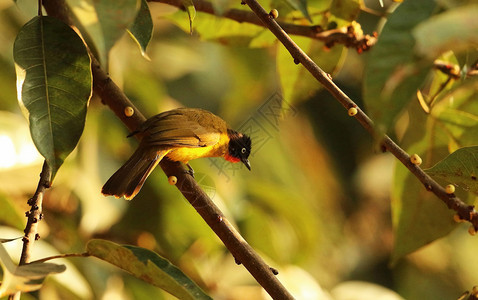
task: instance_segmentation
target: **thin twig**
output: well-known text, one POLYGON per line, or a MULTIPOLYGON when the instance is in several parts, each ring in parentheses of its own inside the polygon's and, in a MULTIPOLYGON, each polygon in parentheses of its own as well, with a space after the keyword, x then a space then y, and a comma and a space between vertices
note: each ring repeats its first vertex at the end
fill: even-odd
MULTIPOLYGON (((181 192, 190 202, 211 228, 222 241, 237 261, 243 264, 244 266, 264 289, 275 299, 294 299, 281 283, 276 277, 271 269, 253 249, 241 236, 224 216, 223 214, 191 176, 186 174, 181 164, 171 162, 163 159, 160 164, 167 175, 174 174, 178 179, 177 187, 181 192)), ((144 117, 121 90, 101 67, 97 60, 90 54, 92 58, 93 84, 95 93, 100 96, 103 102, 110 107, 126 126, 132 131, 136 129, 145 121, 144 117), (125 116, 125 108, 131 107, 135 113, 130 117, 125 116)), ((66 8, 64 0, 44 0, 44 6, 50 16, 56 17, 72 27, 72 22, 64 8, 66 8)))
MULTIPOLYGON (((39 221, 43 218, 42 209, 42 203, 45 190, 50 187, 50 182, 51 170, 46 161, 44 161, 38 185, 34 195, 27 202, 30 207, 30 210, 26 212, 27 222, 26 226, 24 230, 25 235, 22 239, 23 243, 22 251, 19 263, 20 266, 30 262, 34 241, 39 239, 38 228, 39 221)), ((15 294, 9 295, 8 300, 15 300, 20 299, 21 292, 16 292, 15 294)))
MULTIPOLYGON (((310 59, 306 53, 300 49, 275 20, 271 18, 268 14, 256 0, 243 0, 259 18, 279 40, 290 53, 293 58, 295 63, 301 63, 316 79, 320 83, 347 109, 353 107, 357 108, 358 112, 354 117, 373 137, 380 137, 379 133, 375 129, 372 121, 343 91, 338 88, 332 80, 331 76, 318 67, 316 63, 310 59)), ((448 208, 456 211, 461 220, 469 221, 478 232, 478 214, 474 209, 474 207, 467 204, 453 194, 447 194, 444 188, 433 179, 418 166, 414 164, 410 161, 410 156, 391 139, 386 135, 382 137, 382 145, 390 152, 420 180, 427 190, 432 192, 447 205, 448 208)))
POLYGON ((24 231, 25 235, 22 240, 23 242, 23 247, 21 255, 19 264, 22 265, 30 262, 31 254, 33 247, 34 241, 39 239, 38 231, 38 227, 39 221, 43 218, 42 211, 42 203, 45 190, 50 187, 49 179, 50 181, 51 170, 46 161, 45 161, 43 165, 41 173, 39 182, 35 193, 32 198, 28 200, 28 204, 30 205, 31 209, 26 212, 27 219, 27 224, 24 231))
MULTIPOLYGON (((342 44, 349 48, 355 48, 359 53, 369 50, 376 42, 376 36, 366 35, 361 34, 359 30, 351 32, 347 27, 329 30, 324 30, 321 26, 317 25, 308 26, 279 21, 280 26, 289 34, 307 37, 321 41, 329 48, 333 47, 336 44, 342 44)), ((238 9, 228 9, 221 14, 220 17, 230 19, 242 23, 248 23, 263 27, 264 25, 256 15, 250 11, 238 9)), ((218 15, 217 14, 212 3, 204 0, 193 0, 195 10, 201 12, 214 15, 218 15)), ((184 10, 184 0, 147 0, 149 1, 162 3, 177 7, 184 10)))
POLYGON ((30 262, 31 263, 42 263, 48 261, 48 260, 65 258, 74 257, 89 257, 90 255, 89 253, 85 252, 83 253, 75 253, 63 254, 52 256, 47 257, 37 260, 30 262))

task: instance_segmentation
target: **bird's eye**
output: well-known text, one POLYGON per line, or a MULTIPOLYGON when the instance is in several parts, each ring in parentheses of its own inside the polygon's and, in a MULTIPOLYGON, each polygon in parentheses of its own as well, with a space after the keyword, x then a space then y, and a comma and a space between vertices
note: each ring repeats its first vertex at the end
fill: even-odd
POLYGON ((242 148, 241 151, 242 154, 245 154, 247 150, 245 149, 247 148, 242 148))

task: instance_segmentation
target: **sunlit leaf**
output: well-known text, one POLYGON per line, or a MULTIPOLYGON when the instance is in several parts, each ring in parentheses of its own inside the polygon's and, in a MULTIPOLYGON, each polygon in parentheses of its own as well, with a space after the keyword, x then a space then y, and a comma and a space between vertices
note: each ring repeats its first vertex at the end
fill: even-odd
POLYGON ((418 90, 417 93, 417 98, 421 106, 425 113, 429 113, 430 112, 430 108, 429 103, 431 101, 426 100, 424 96, 420 90, 418 90))
POLYGON ((92 78, 89 57, 82 41, 70 27, 52 17, 35 17, 20 30, 14 44, 14 59, 16 64, 18 100, 29 122, 31 135, 37 149, 45 158, 52 171, 51 180, 55 177, 56 173, 65 159, 75 147, 83 131, 88 103, 91 93, 92 78))
POLYGON ((475 144, 476 140, 469 136, 469 131, 475 129, 478 125, 478 116, 477 111, 466 111, 458 109, 449 108, 442 111, 437 115, 437 119, 443 122, 443 125, 447 127, 451 136, 456 139, 461 144, 466 145, 475 144))
POLYGON ((475 18, 478 14, 478 5, 474 4, 450 10, 429 19, 419 24, 412 32, 414 37, 417 42, 415 48, 419 55, 427 56, 432 60, 447 51, 451 50, 457 53, 471 48, 475 48, 478 43, 478 23, 475 18))
MULTIPOLYGON (((241 23, 225 18, 220 18, 213 15, 205 14, 201 14, 195 19, 194 26, 195 33, 198 33, 201 39, 214 41, 231 46, 267 47, 272 45, 276 40, 272 33, 263 27, 247 23, 241 23)), ((186 32, 190 33, 190 26, 189 19, 183 11, 179 11, 170 17, 179 27, 186 32)))
POLYGON ((196 12, 193 1, 191 0, 182 0, 182 3, 185 8, 188 15, 189 21, 190 32, 192 35, 193 29, 193 22, 196 16, 196 12))
POLYGON ((454 152, 438 163, 431 168, 426 170, 429 175, 433 177, 442 179, 448 182, 460 186, 466 190, 468 190, 478 194, 478 146, 471 147, 462 148, 454 152))
POLYGON ((428 101, 430 105, 434 105, 442 96, 447 96, 446 92, 452 90, 456 82, 455 78, 451 78, 449 74, 446 74, 440 70, 436 66, 439 64, 458 67, 458 62, 456 57, 452 51, 449 51, 438 57, 434 62, 435 69, 430 73, 432 80, 427 91, 427 95, 428 101))
POLYGON ((9 242, 23 238, 21 237, 16 237, 18 238, 14 238, 6 239, 0 238, 0 243, 4 243, 9 242))
POLYGON ((411 32, 413 28, 428 18, 435 11, 436 3, 432 0, 425 0, 421 1, 407 1, 400 5, 390 16, 381 33, 377 43, 372 49, 369 54, 364 74, 364 99, 370 115, 380 130, 387 131, 407 104, 416 97, 416 92, 423 82, 426 75, 431 68, 431 62, 422 62, 418 60, 414 52, 415 40, 411 32))
POLYGON ((140 5, 139 0, 104 0, 100 1, 88 0, 67 0, 68 4, 86 32, 87 38, 89 37, 94 44, 89 45, 91 49, 96 49, 101 63, 107 65, 108 58, 108 54, 110 50, 116 42, 126 31, 134 21, 137 15, 140 5))
POLYGON ((148 4, 147 4, 146 0, 141 0, 141 6, 139 11, 134 21, 130 26, 128 30, 131 35, 138 45, 140 47, 141 53, 145 58, 149 59, 146 53, 146 49, 148 45, 151 40, 153 31, 153 24, 151 15, 148 4))
POLYGON ((54 274, 63 272, 66 270, 66 266, 50 263, 33 263, 25 265, 17 266, 12 262, 7 252, 0 242, 0 264, 3 270, 3 280, 0 289, 0 298, 18 292, 28 292, 40 289, 46 277, 50 274, 54 274))
POLYGON ((478 135, 478 102, 474 101, 478 94, 478 80, 474 79, 468 79, 454 85, 452 89, 441 95, 434 106, 431 112, 431 116, 437 120, 449 137, 450 152, 462 147, 476 145, 476 138, 478 135))
POLYGON ((180 299, 211 299, 192 281, 180 270, 168 261, 152 251, 142 248, 125 245, 120 245, 104 240, 90 240, 87 245, 87 252, 91 255, 108 262, 130 273, 136 277, 161 288, 180 299))
MULTIPOLYGON (((84 276, 69 260, 62 258, 58 259, 55 259, 55 263, 63 265, 66 267, 66 271, 56 275, 51 278, 52 282, 55 282, 55 287, 61 287, 61 290, 66 292, 76 299, 92 299, 92 291, 90 286, 84 276)), ((62 254, 56 248, 49 244, 43 239, 34 242, 34 250, 31 257, 32 261, 48 257, 57 256, 62 254)), ((17 241, 4 244, 13 260, 17 260, 22 250, 22 241, 17 241)), ((13 237, 24 236, 23 230, 16 230, 10 227, 0 226, 0 233, 6 237, 13 237)), ((64 226, 70 226, 77 230, 79 228, 73 224, 69 225, 62 224, 64 225, 61 229, 64 233, 73 236, 72 231, 64 231, 67 230, 64 226)))

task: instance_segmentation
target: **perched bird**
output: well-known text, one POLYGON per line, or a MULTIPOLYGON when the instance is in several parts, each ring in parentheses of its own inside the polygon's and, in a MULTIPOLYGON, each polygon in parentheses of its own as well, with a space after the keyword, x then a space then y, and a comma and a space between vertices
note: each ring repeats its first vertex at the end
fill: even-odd
POLYGON ((135 131, 131 133, 128 137, 138 134, 143 136, 137 149, 128 160, 105 184, 102 189, 103 196, 112 195, 118 198, 123 196, 129 200, 136 196, 149 175, 161 160, 165 157, 171 160, 185 163, 192 170, 188 164, 190 160, 205 157, 222 157, 231 162, 242 162, 250 170, 249 156, 251 151, 251 139, 246 135, 235 131, 229 128, 224 120, 210 112, 202 109, 192 108, 178 108, 155 115, 146 121, 135 131))

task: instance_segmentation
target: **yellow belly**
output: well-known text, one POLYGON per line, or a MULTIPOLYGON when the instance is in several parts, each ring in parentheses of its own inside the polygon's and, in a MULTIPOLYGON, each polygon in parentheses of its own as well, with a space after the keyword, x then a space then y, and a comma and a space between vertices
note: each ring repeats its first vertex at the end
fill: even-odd
POLYGON ((208 157, 216 157, 223 156, 226 152, 226 146, 216 146, 220 144, 221 143, 211 146, 192 148, 183 147, 179 148, 174 148, 165 156, 174 161, 178 161, 186 163, 191 160, 199 158, 208 157))

